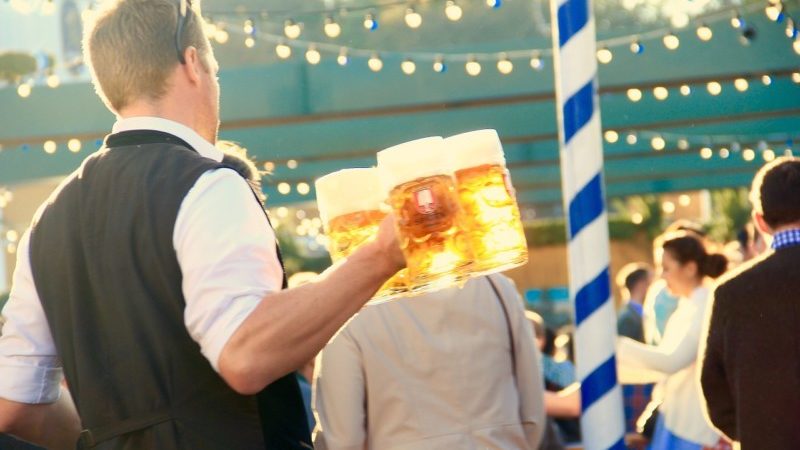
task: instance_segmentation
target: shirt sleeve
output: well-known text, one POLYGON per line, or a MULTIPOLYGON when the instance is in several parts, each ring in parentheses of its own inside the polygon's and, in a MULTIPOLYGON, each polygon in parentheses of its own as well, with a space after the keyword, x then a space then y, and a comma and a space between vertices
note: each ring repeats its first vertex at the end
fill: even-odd
POLYGON ((218 371, 218 360, 221 352, 230 337, 267 294, 281 289, 283 272, 277 257, 275 236, 260 205, 245 180, 231 169, 216 169, 202 175, 183 200, 175 224, 173 239, 178 261, 183 274, 182 287, 186 303, 184 317, 186 328, 214 369, 218 371))
POLYGON ((364 450, 366 441, 366 390, 360 350, 346 329, 339 333, 324 349, 318 358, 314 376, 312 401, 317 423, 314 433, 314 448, 325 450, 364 450))
POLYGON ((2 311, 3 323, 0 335, 0 397, 13 401, 30 404, 51 403, 57 400, 59 395, 59 384, 63 376, 61 366, 48 323, 34 284, 29 257, 30 236, 27 230, 20 240, 17 251, 17 259, 9 299, 2 311))

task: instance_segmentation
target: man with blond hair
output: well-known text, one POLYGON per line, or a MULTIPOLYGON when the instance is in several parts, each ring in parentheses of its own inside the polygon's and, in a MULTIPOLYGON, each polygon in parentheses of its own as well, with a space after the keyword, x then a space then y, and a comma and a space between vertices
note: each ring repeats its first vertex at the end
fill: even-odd
POLYGON ((221 163, 223 154, 214 147, 219 121, 217 66, 198 12, 183 0, 118 0, 100 11, 83 38, 97 94, 118 118, 102 149, 87 158, 78 170, 64 180, 39 211, 21 241, 10 297, 1 314, 5 320, 0 337, 0 430, 51 448, 80 448, 127 449, 310 449, 310 440, 296 379, 289 373, 316 354, 347 319, 357 312, 378 288, 404 264, 390 218, 382 224, 378 237, 320 279, 288 291, 273 233, 255 195, 241 176, 221 163), (60 386, 65 377, 69 390, 60 386))

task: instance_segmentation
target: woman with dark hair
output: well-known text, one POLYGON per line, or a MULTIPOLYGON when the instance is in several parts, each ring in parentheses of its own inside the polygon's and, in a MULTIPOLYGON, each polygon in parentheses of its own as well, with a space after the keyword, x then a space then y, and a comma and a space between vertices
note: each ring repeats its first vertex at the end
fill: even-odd
POLYGON ((682 231, 663 235, 654 243, 661 275, 671 293, 680 298, 677 308, 667 323, 661 342, 656 346, 645 345, 628 338, 619 338, 617 353, 620 382, 633 384, 658 382, 664 379, 659 419, 651 445, 651 450, 697 450, 714 447, 720 440, 720 435, 707 424, 701 409, 701 396, 696 378, 696 360, 706 305, 710 292, 710 281, 726 272, 728 261, 724 255, 717 253, 709 253, 701 237, 695 234, 682 231))

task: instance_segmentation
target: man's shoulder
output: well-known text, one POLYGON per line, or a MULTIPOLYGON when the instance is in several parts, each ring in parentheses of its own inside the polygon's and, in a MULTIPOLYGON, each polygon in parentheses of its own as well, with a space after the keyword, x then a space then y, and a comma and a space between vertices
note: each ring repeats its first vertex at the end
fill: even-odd
POLYGON ((743 287, 748 287, 752 286, 754 280, 760 279, 764 271, 769 271, 774 270, 774 264, 773 252, 770 251, 729 271, 718 280, 715 292, 717 295, 731 291, 738 291, 743 287))

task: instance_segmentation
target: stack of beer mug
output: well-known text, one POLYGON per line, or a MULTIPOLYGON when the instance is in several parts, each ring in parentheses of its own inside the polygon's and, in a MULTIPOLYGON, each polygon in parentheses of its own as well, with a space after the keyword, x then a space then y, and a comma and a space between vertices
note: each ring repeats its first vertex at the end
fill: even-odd
POLYGON ((390 280, 375 296, 377 300, 421 293, 463 283, 467 278, 504 270, 524 264, 527 260, 527 246, 517 204, 499 138, 495 130, 479 130, 446 138, 430 137, 405 143, 377 152, 377 169, 346 169, 321 177, 316 183, 317 203, 329 242, 329 250, 334 261, 347 256, 360 245, 375 236, 380 222, 388 210, 394 212, 399 240, 408 266, 390 280))

